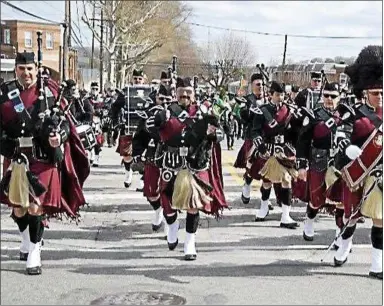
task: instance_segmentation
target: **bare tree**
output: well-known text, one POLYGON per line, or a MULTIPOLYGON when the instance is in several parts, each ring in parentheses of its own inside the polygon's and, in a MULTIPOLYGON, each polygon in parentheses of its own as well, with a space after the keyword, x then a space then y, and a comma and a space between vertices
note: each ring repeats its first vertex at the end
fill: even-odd
POLYGON ((94 27, 92 21, 86 13, 90 11, 89 7, 95 5, 99 13, 102 11, 106 22, 109 27, 109 31, 108 40, 103 41, 103 46, 109 57, 110 61, 110 74, 112 78, 115 74, 115 63, 118 63, 117 79, 120 86, 124 85, 127 74, 131 72, 137 63, 145 61, 149 54, 154 50, 162 46, 167 40, 172 32, 182 24, 189 15, 190 12, 184 4, 178 1, 124 1, 120 0, 106 1, 89 1, 83 0, 84 9, 83 22, 91 29, 97 41, 101 42, 101 36, 98 30, 98 25, 94 27))
POLYGON ((233 33, 225 34, 219 37, 213 42, 212 46, 208 46, 201 51, 202 69, 201 78, 205 81, 210 83, 213 87, 218 88, 225 86, 230 82, 242 76, 247 67, 256 65, 256 55, 250 43, 243 36, 237 36, 233 33), (211 49, 213 54, 209 54, 211 49))

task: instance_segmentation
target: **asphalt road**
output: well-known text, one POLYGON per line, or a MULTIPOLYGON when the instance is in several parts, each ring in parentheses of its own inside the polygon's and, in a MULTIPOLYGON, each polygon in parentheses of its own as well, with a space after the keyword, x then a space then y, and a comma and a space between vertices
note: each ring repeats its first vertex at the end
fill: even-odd
POLYGON ((124 170, 120 165, 120 160, 113 148, 104 148, 100 168, 93 168, 85 187, 86 197, 90 205, 82 210, 82 223, 77 225, 68 221, 53 221, 45 234, 45 243, 42 254, 43 274, 39 276, 29 276, 25 274, 25 263, 18 261, 19 238, 16 226, 9 217, 9 208, 1 207, 1 304, 13 305, 20 304, 38 305, 49 304, 129 304, 133 305, 180 304, 239 304, 264 305, 268 304, 285 305, 321 304, 326 305, 382 305, 382 281, 367 278, 370 262, 370 219, 364 224, 359 224, 354 239, 353 251, 350 255, 347 264, 339 268, 333 267, 334 250, 329 253, 324 262, 320 261, 334 236, 334 222, 332 217, 323 214, 318 217, 315 240, 311 242, 304 242, 302 235, 305 207, 299 203, 294 207, 292 216, 301 222, 300 228, 295 230, 281 229, 279 225, 281 209, 277 206, 264 223, 254 223, 254 216, 259 203, 258 185, 254 181, 251 204, 245 205, 240 202, 242 172, 234 169, 232 165, 240 145, 238 141, 235 151, 223 150, 223 160, 225 192, 232 209, 225 211, 221 221, 202 214, 197 237, 198 259, 193 262, 184 262, 183 257, 183 245, 185 234, 185 214, 181 215, 180 243, 174 252, 168 250, 163 232, 152 233, 151 222, 153 211, 141 194, 135 191, 139 176, 135 175, 134 183, 128 190, 123 187, 124 170))

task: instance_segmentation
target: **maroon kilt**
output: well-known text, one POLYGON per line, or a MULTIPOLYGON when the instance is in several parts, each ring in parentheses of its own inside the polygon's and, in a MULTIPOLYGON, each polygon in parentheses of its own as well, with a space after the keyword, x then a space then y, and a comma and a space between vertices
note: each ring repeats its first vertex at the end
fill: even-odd
MULTIPOLYGON (((363 194, 364 187, 360 187, 359 189, 354 192, 351 192, 344 180, 340 180, 340 185, 342 198, 342 202, 344 207, 344 214, 346 218, 350 217, 353 211, 359 204, 362 198, 363 194)), ((359 212, 353 217, 353 219, 357 219, 361 217, 362 215, 359 210, 359 212)))
POLYGON ((158 167, 151 162, 146 162, 144 166, 144 188, 143 193, 145 197, 150 198, 154 198, 158 196, 159 194, 159 188, 160 170, 158 167))
MULTIPOLYGON (((252 178, 256 180, 261 180, 262 178, 262 177, 259 173, 262 168, 263 168, 265 164, 268 159, 258 156, 256 156, 254 160, 250 169, 247 168, 247 174, 252 178)), ((265 180, 263 181, 269 182, 269 180, 265 180)))
POLYGON ((245 140, 239 152, 238 153, 237 158, 234 164, 235 169, 236 168, 240 168, 245 169, 246 167, 247 161, 247 157, 251 148, 252 148, 253 142, 251 139, 245 139, 245 140))
POLYGON ((132 154, 132 135, 121 135, 118 140, 118 145, 115 152, 121 154, 119 155, 125 157, 133 155, 132 154))
POLYGON ((296 181, 292 179, 292 193, 293 197, 307 203, 309 202, 309 196, 308 183, 309 182, 298 179, 296 181))
POLYGON ((210 214, 219 215, 219 212, 224 208, 228 207, 225 197, 223 188, 224 188, 222 171, 221 154, 221 148, 220 143, 213 143, 212 147, 212 151, 211 164, 209 171, 209 178, 210 184, 213 188, 213 191, 211 193, 213 200, 211 204, 211 209, 210 214))

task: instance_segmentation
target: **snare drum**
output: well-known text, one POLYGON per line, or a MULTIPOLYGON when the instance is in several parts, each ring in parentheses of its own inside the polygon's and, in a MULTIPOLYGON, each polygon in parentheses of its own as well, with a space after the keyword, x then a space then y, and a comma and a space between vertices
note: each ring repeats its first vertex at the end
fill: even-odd
POLYGON ((96 138, 92 128, 90 125, 80 125, 76 127, 76 130, 83 145, 86 150, 91 150, 96 144, 96 138))

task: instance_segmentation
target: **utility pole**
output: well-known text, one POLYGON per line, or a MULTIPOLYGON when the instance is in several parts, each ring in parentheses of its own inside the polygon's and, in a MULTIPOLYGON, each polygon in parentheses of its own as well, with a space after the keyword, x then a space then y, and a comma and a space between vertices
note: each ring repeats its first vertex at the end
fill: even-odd
POLYGON ((69 0, 65 0, 65 20, 63 26, 64 26, 63 49, 63 63, 62 70, 63 68, 62 80, 67 80, 68 55, 69 47, 69 36, 70 38, 68 26, 69 28, 70 14, 69 16, 70 8, 70 2, 69 0))
POLYGON ((287 35, 285 35, 284 51, 283 56, 283 63, 282 61, 283 71, 285 68, 286 57, 287 43, 287 35))
POLYGON ((71 17, 71 2, 70 0, 66 1, 68 2, 68 24, 67 22, 68 28, 68 47, 71 48, 72 46, 71 42, 72 32, 72 27, 71 22, 72 24, 71 17))
POLYGON ((103 10, 103 4, 101 7, 101 23, 100 28, 101 26, 100 39, 100 54, 99 52, 100 58, 99 56, 100 62, 100 72, 99 79, 100 85, 99 83, 100 88, 100 92, 104 91, 103 90, 103 72, 104 68, 103 61, 103 49, 104 29, 103 10))
MULTIPOLYGON (((92 38, 91 61, 91 80, 93 80, 93 76, 94 60, 94 48, 95 38, 93 30, 92 32, 92 38)), ((95 29, 95 3, 93 3, 92 21, 92 28, 95 29)))

